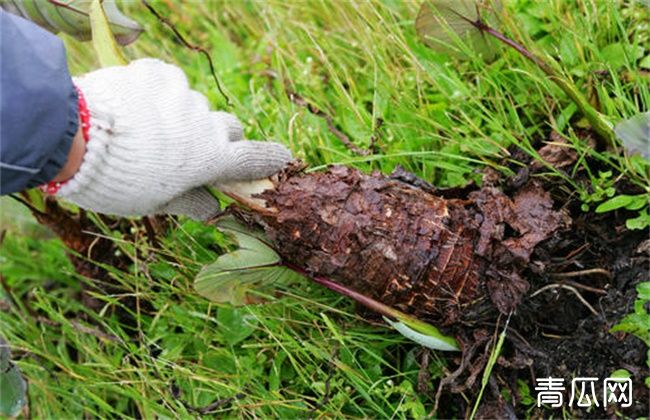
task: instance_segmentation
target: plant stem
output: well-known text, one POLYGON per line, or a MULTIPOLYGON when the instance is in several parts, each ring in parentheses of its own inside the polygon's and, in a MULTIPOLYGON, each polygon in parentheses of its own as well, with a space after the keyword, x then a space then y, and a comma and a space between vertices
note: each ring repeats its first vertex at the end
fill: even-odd
POLYGON ((451 337, 445 336, 435 327, 414 317, 353 290, 330 279, 320 276, 312 275, 302 268, 293 264, 283 262, 285 266, 309 278, 315 282, 333 291, 350 298, 369 309, 389 318, 395 319, 413 329, 424 334, 440 338, 447 342, 447 344, 458 348, 458 343, 451 337))
POLYGON ((534 54, 522 45, 504 35, 500 32, 492 28, 479 18, 475 21, 463 17, 466 21, 470 23, 479 30, 488 34, 515 50, 528 59, 540 68, 577 106, 590 123, 594 131, 616 150, 617 143, 615 134, 613 130, 613 126, 604 115, 597 111, 577 89, 576 86, 571 83, 558 72, 555 67, 534 54))

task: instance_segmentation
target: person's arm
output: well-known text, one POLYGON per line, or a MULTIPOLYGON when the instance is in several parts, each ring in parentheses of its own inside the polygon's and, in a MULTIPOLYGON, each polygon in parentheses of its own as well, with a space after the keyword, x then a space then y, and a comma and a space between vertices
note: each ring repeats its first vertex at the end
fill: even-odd
POLYGON ((0 10, 0 194, 7 194, 37 186, 52 180, 66 165, 73 140, 78 131, 77 95, 68 71, 64 46, 60 39, 30 22, 0 10))

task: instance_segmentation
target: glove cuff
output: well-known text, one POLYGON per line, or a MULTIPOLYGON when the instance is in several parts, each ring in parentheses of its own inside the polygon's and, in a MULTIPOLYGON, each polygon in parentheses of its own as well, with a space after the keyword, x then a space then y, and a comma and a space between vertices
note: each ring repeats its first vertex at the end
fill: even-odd
MULTIPOLYGON (((109 143, 111 139, 111 125, 108 119, 97 115, 93 113, 88 119, 86 143, 86 151, 84 155, 82 164, 76 174, 71 178, 60 185, 57 195, 82 206, 94 209, 99 209, 99 204, 104 201, 111 201, 110 194, 107 194, 97 188, 100 183, 100 178, 105 176, 107 151, 109 143), (88 205, 89 202, 94 202, 96 206, 88 205)), ((110 178, 103 181, 110 182, 110 178)))
MULTIPOLYGON (((85 98, 81 90, 75 85, 75 89, 77 94, 78 108, 78 116, 80 123, 80 127, 82 131, 82 136, 85 143, 88 143, 89 139, 90 115, 85 98)), ((38 187, 45 193, 51 195, 57 194, 60 189, 68 180, 60 181, 52 181, 38 187)))

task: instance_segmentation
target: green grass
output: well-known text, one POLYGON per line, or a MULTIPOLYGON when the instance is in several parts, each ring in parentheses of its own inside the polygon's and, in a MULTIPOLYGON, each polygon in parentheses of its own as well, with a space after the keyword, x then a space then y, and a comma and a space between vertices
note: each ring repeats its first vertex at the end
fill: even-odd
MULTIPOLYGON (((31 415, 37 418, 68 418, 74 416, 187 417, 191 414, 181 401, 197 407, 242 394, 217 410, 225 417, 297 417, 336 416, 389 418, 420 417, 432 411, 433 397, 416 393, 419 348, 396 333, 364 322, 350 301, 306 281, 283 287, 283 297, 264 305, 235 309, 214 306, 193 292, 193 276, 225 246, 224 237, 194 222, 181 221, 165 240, 162 249, 151 249, 143 237, 122 248, 135 256, 130 273, 114 272, 129 294, 154 305, 154 315, 134 310, 135 328, 126 328, 113 313, 121 307, 122 295, 98 296, 106 304, 100 314, 87 310, 77 299, 81 279, 66 259, 60 242, 10 226, 0 252, 0 269, 19 308, 0 312, 0 327, 29 382, 31 415), (50 322, 38 322, 19 304, 25 299, 50 322)), ((248 139, 270 138, 283 143, 313 167, 333 163, 352 164, 364 170, 390 171, 399 164, 439 186, 454 186, 481 179, 477 170, 486 165, 498 168, 513 144, 532 154, 552 129, 558 131, 582 157, 567 177, 549 168, 549 175, 565 178, 572 192, 592 207, 609 196, 607 190, 624 176, 648 190, 648 172, 644 164, 615 152, 596 153, 579 134, 585 122, 562 91, 515 51, 504 49, 496 61, 486 64, 479 56, 461 62, 431 51, 416 38, 414 24, 418 3, 393 1, 335 2, 289 2, 274 0, 263 2, 153 3, 191 42, 209 48, 222 84, 233 104, 229 110, 244 120, 248 139), (290 101, 284 93, 285 84, 329 115, 358 147, 367 147, 375 134, 381 153, 356 157, 328 129, 325 121, 290 101), (591 185, 576 184, 570 176, 581 168, 594 175, 591 185)), ((650 89, 639 73, 650 37, 645 6, 631 2, 588 1, 580 2, 520 0, 506 3, 499 28, 537 52, 559 58, 566 75, 614 123, 649 108, 650 89)), ((130 59, 151 56, 174 62, 185 70, 193 87, 208 96, 216 109, 226 105, 211 79, 205 58, 173 42, 173 36, 137 2, 126 4, 128 10, 147 30, 126 52, 130 59)), ((89 45, 67 39, 69 63, 75 75, 98 67, 89 45)), ((434 355, 429 369, 434 385, 443 373, 445 355, 434 355)))

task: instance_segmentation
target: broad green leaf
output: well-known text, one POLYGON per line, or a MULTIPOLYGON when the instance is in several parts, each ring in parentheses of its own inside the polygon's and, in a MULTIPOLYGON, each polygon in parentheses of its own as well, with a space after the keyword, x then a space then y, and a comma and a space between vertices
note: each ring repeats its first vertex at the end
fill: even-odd
POLYGON ((219 256, 215 262, 204 267, 197 275, 194 285, 196 290, 200 295, 218 303, 228 303, 239 306, 252 302, 255 292, 261 293, 274 283, 292 281, 300 275, 286 267, 279 265, 281 258, 264 240, 263 233, 249 229, 237 222, 232 218, 225 218, 216 224, 221 230, 233 236, 238 246, 237 250, 219 256))
POLYGON ((596 209, 596 213, 602 213, 612 211, 620 208, 625 207, 634 201, 635 196, 625 195, 618 195, 600 204, 596 209))
MULTIPOLYGON (((54 33, 61 31, 73 36, 82 41, 91 40, 91 26, 89 20, 91 1, 87 0, 69 0, 61 1, 65 6, 46 0, 0 0, 0 4, 5 10, 29 19, 48 30, 54 33)), ((122 14, 114 0, 103 0, 102 4, 112 32, 121 45, 127 45, 135 40, 142 31, 141 25, 122 14)))
POLYGON ((498 51, 498 46, 496 42, 473 26, 468 20, 476 21, 479 17, 488 24, 493 18, 494 9, 499 10, 501 5, 497 1, 465 0, 425 0, 420 9, 415 23, 417 34, 424 43, 435 51, 452 55, 461 58, 466 58, 467 54, 459 49, 458 41, 462 41, 475 52, 482 54, 486 60, 492 59, 498 51))
POLYGON ((637 59, 643 56, 643 49, 635 46, 626 46, 620 43, 614 43, 606 46, 601 50, 601 56, 606 64, 610 66, 613 69, 617 69, 624 66, 626 63, 626 57, 629 56, 630 61, 633 62, 637 59))
POLYGON ((650 159, 650 111, 644 113, 638 114, 617 124, 614 129, 615 134, 621 141, 626 151, 630 154, 638 153, 646 159, 650 159))
POLYGON ((236 236, 239 247, 238 250, 220 256, 215 263, 209 266, 217 267, 222 270, 230 271, 235 270, 244 270, 250 268, 258 268, 275 265, 280 261, 279 255, 271 248, 257 239, 243 234, 237 234, 236 236))
POLYGON ((8 344, 0 337, 0 416, 12 417, 17 415, 27 402, 27 386, 18 367, 10 360, 10 353, 8 344))
POLYGON ((614 69, 621 67, 625 64, 625 50, 623 45, 619 43, 614 43, 606 46, 601 50, 601 55, 605 63, 614 69))
POLYGON ((232 307, 222 307, 218 309, 217 318, 220 331, 226 343, 230 345, 234 345, 242 341, 251 335, 255 330, 258 323, 257 319, 246 310, 232 307))
POLYGON ((260 268, 250 268, 242 270, 227 271, 218 273, 211 266, 207 266, 197 275, 194 286, 197 292, 202 296, 216 303, 227 303, 236 306, 242 306, 256 301, 255 296, 263 294, 272 284, 287 283, 299 278, 298 274, 284 266, 279 266, 260 268))
POLYGON ((222 231, 233 234, 237 233, 242 234, 256 238, 263 242, 268 243, 268 239, 265 234, 263 230, 259 229, 254 229, 246 226, 239 222, 233 217, 224 217, 218 221, 215 225, 217 227, 222 231))
POLYGON ((459 347, 453 338, 441 334, 435 327, 431 326, 431 329, 425 333, 419 332, 400 321, 395 322, 384 316, 383 319, 386 322, 407 338, 429 349, 444 351, 459 351, 459 347))
POLYGON ((644 207, 650 205, 650 195, 646 195, 643 194, 639 195, 633 196, 633 200, 627 205, 624 207, 628 210, 639 210, 644 207))
POLYGON ((120 51, 116 43, 110 28, 100 0, 92 0, 89 9, 90 22, 92 33, 92 42, 100 63, 102 67, 125 65, 127 61, 120 51))
POLYGON ((0 2, 0 6, 5 10, 9 12, 23 17, 32 21, 42 27, 53 33, 57 33, 58 29, 50 24, 41 14, 38 9, 37 3, 34 1, 24 1, 14 0, 8 1, 2 0, 0 2))
POLYGON ((282 270, 274 270, 279 267, 274 266, 280 261, 278 255, 260 242, 255 244, 255 239, 248 238, 239 242, 241 246, 253 245, 252 249, 243 248, 220 256, 215 262, 205 267, 200 271, 195 280, 195 289, 201 295, 215 302, 222 303, 230 303, 234 305, 242 305, 247 303, 246 296, 248 290, 269 281, 274 281, 282 274, 282 270))
POLYGON ((648 214, 647 210, 641 210, 638 217, 629 219, 626 220, 626 227, 631 230, 639 230, 644 229, 650 225, 650 214, 648 214))

